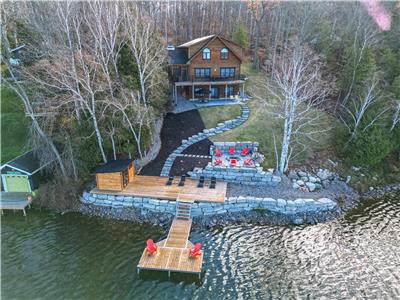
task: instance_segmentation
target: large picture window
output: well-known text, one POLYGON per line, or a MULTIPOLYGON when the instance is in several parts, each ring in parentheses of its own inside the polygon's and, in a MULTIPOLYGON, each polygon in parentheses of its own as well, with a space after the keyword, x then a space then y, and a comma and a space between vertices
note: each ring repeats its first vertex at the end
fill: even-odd
POLYGON ((203 60, 210 60, 211 58, 211 52, 209 48, 204 48, 202 52, 203 60))
POLYGON ((223 48, 222 50, 221 48, 220 55, 221 60, 227 60, 228 58, 229 52, 227 48, 223 48))
POLYGON ((220 68, 220 76, 223 77, 234 77, 235 75, 235 68, 233 67, 230 67, 226 68, 220 68))
POLYGON ((211 69, 209 68, 195 68, 194 71, 195 74, 194 74, 196 78, 209 77, 210 77, 211 69))

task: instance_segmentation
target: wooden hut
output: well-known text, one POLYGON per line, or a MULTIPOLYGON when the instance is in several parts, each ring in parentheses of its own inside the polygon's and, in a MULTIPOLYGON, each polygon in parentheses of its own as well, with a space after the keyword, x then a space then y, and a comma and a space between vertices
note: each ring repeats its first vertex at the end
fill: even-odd
POLYGON ((103 190, 121 191, 132 181, 134 176, 135 176, 133 160, 131 159, 122 159, 118 160, 112 160, 101 166, 95 171, 96 175, 96 184, 98 189, 103 190))

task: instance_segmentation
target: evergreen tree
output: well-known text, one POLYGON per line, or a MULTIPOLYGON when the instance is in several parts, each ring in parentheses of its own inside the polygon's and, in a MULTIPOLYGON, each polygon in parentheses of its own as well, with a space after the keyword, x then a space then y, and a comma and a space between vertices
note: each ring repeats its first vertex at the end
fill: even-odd
POLYGON ((243 47, 245 50, 247 47, 247 42, 248 44, 247 37, 247 31, 245 25, 241 22, 239 22, 235 27, 234 31, 232 35, 232 40, 236 43, 243 47))

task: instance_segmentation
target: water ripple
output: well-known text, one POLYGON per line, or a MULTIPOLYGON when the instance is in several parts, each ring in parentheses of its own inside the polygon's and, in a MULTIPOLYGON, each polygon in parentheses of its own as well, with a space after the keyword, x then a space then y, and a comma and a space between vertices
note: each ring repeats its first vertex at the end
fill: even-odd
POLYGON ((139 278, 135 268, 142 252, 147 238, 162 239, 166 233, 151 227, 140 226, 127 222, 119 222, 71 214, 62 216, 49 213, 30 211, 26 218, 6 212, 2 219, 2 294, 5 299, 204 299, 400 299, 400 195, 384 199, 365 202, 342 218, 327 223, 310 226, 233 226, 222 229, 192 232, 190 239, 195 242, 199 241, 204 245, 205 255, 202 282, 190 275, 174 274, 170 280, 165 273, 145 272, 139 278))

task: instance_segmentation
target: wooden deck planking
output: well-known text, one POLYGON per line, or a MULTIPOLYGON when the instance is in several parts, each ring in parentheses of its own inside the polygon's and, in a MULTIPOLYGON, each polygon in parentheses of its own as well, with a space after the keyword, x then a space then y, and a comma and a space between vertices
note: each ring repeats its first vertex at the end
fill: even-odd
POLYGON ((137 267, 140 269, 154 270, 165 271, 175 271, 180 272, 195 273, 197 274, 201 272, 201 270, 203 259, 203 254, 196 258, 190 258, 188 254, 190 248, 170 248, 160 247, 156 253, 152 254, 148 254, 145 249, 137 267))
POLYGON ((121 195, 143 197, 170 200, 176 200, 190 202, 198 201, 211 202, 224 202, 226 195, 227 183, 218 181, 215 189, 209 189, 207 185, 202 188, 197 188, 198 181, 196 180, 186 179, 184 187, 178 186, 179 179, 174 179, 173 184, 169 186, 166 186, 167 178, 155 176, 135 176, 125 189, 121 191, 100 190, 96 188, 91 191, 93 193, 102 194, 121 195))
POLYGON ((194 246, 188 239, 190 232, 192 221, 180 220, 174 219, 171 225, 167 238, 157 243, 158 249, 156 253, 152 254, 147 253, 146 248, 144 251, 137 267, 139 269, 183 272, 200 274, 203 260, 203 254, 196 258, 189 257, 189 249, 194 246))

